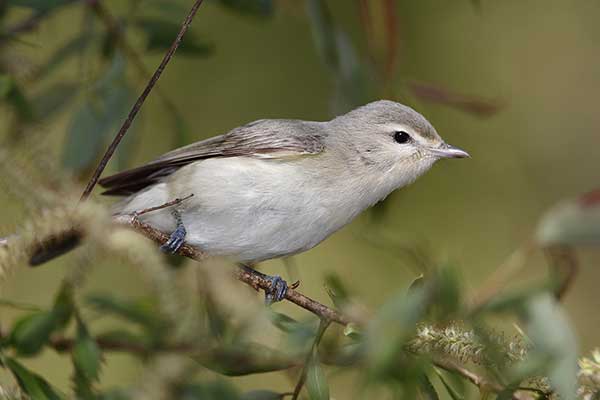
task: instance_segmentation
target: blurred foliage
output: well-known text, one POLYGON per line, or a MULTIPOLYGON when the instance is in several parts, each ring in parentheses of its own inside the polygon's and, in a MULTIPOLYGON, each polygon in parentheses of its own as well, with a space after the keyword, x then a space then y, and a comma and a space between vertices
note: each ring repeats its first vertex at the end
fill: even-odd
MULTIPOLYGON (((371 312, 345 284, 346 277, 331 274, 324 280, 333 307, 357 320, 341 329, 310 315, 299 319, 264 307, 255 295, 231 280, 228 267, 215 262, 172 269, 150 244, 132 232, 111 226, 106 206, 90 202, 74 210, 74 181, 88 176, 150 74, 141 59, 145 54, 160 54, 171 45, 187 9, 179 3, 156 0, 131 0, 115 9, 98 0, 0 0, 0 103, 7 118, 2 123, 7 132, 0 158, 11 192, 34 210, 15 238, 0 249, 0 279, 24 264, 34 243, 84 226, 87 235, 52 303, 41 309, 2 298, 0 305, 21 315, 8 326, 0 326, 0 365, 13 379, 0 382, 1 399, 125 399, 140 398, 272 400, 288 398, 330 399, 335 391, 329 378, 343 372, 353 373, 358 398, 453 399, 501 399, 600 398, 600 358, 598 351, 577 361, 579 353, 575 331, 558 299, 577 264, 571 256, 574 247, 600 243, 600 197, 597 190, 557 206, 541 219, 532 248, 546 252, 551 271, 546 278, 513 290, 502 290, 507 282, 498 282, 476 302, 470 301, 456 268, 429 260, 419 249, 403 249, 391 242, 394 252, 408 254, 417 266, 416 279, 371 312), (136 298, 115 293, 86 293, 86 278, 100 258, 129 265, 154 289, 152 295, 136 298), (27 46, 27 33, 67 9, 80 9, 82 23, 68 31, 73 34, 39 66, 19 54, 20 46, 27 46), (130 354, 142 368, 139 380, 118 388, 103 386, 104 358, 113 351, 130 354), (68 392, 49 381, 28 363, 49 350, 70 358, 72 384, 68 392), (60 162, 48 156, 39 128, 59 117, 68 120, 60 162), (277 372, 290 379, 286 391, 273 390, 267 379, 253 391, 241 392, 232 377, 277 372), (115 319, 117 328, 105 328, 102 319, 115 319), (32 154, 31 159, 16 160, 25 149, 32 154), (73 77, 63 71, 72 71, 75 63, 80 73, 73 77), (498 321, 515 321, 509 329, 498 321)), ((488 117, 502 110, 503 101, 462 94, 430 83, 403 80, 395 83, 399 22, 394 0, 358 1, 353 4, 366 44, 366 53, 338 20, 326 0, 306 0, 304 17, 312 33, 314 48, 334 82, 330 113, 338 114, 377 97, 396 98, 409 92, 420 99, 455 108, 477 117, 488 117)), ((280 7, 296 7, 270 0, 212 0, 211 4, 255 25, 274 16, 280 7)), ((218 50, 212 39, 191 30, 175 57, 213 57, 218 50)), ((159 86, 152 94, 161 104, 178 142, 185 140, 187 127, 176 105, 159 86)), ((139 142, 137 121, 119 150, 119 161, 131 159, 139 142)), ((526 258, 517 263, 517 269, 525 267, 526 258)), ((480 10, 482 1, 472 1, 473 6, 480 10)))

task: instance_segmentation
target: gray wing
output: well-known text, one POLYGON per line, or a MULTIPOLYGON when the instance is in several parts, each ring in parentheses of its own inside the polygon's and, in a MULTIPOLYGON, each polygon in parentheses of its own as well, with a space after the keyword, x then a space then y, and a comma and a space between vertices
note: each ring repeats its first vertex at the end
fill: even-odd
POLYGON ((318 123, 290 120, 260 120, 237 128, 225 134, 191 144, 187 146, 174 150, 147 164, 101 179, 98 184, 107 189, 103 194, 108 195, 130 195, 158 182, 178 169, 190 163, 200 160, 215 157, 232 157, 241 156, 271 158, 278 158, 294 156, 317 154, 323 150, 322 131, 317 128, 318 123))

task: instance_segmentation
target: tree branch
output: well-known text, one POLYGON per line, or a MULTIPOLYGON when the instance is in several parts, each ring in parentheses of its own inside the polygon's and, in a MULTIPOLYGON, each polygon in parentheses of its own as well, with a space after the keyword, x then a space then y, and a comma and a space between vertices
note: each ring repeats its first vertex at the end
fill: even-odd
MULTIPOLYGON (((445 359, 433 359, 433 364, 437 367, 456 374, 459 375, 467 380, 477 387, 482 392, 487 392, 500 393, 506 389, 505 387, 496 382, 490 381, 457 363, 451 360, 445 359)), ((518 389, 512 395, 512 400, 533 400, 537 398, 525 392, 528 389, 518 389)))
MULTIPOLYGON (((345 325, 351 322, 360 324, 360 321, 353 320, 349 317, 306 296, 294 289, 290 287, 287 291, 285 299, 307 310, 323 319, 345 325)), ((128 225, 160 245, 164 244, 169 239, 169 235, 156 229, 149 225, 140 221, 135 215, 121 215, 116 218, 117 223, 128 225)), ((268 290, 271 286, 271 282, 263 277, 259 273, 247 268, 238 268, 235 274, 235 278, 257 289, 268 290)), ((181 255, 200 262, 206 258, 206 254, 199 250, 187 244, 183 244, 177 253, 181 255)))
POLYGON ((130 127, 147 97, 157 82, 165 68, 169 62, 182 41, 183 37, 187 31, 198 9, 204 0, 196 0, 189 13, 184 21, 178 34, 174 41, 156 70, 150 79, 144 90, 137 100, 113 141, 112 141, 98 165, 81 196, 81 201, 85 201, 89 197, 99 178, 118 146, 130 127))

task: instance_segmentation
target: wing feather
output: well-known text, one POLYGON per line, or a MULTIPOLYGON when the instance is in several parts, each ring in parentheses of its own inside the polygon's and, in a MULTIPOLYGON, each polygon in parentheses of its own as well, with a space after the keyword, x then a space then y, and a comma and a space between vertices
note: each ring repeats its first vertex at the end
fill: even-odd
POLYGON ((108 195, 130 195, 160 181, 180 168, 195 161, 215 157, 236 157, 240 156, 278 158, 293 156, 317 154, 323 151, 322 130, 317 128, 317 123, 292 120, 260 120, 234 129, 228 133, 191 144, 167 153, 157 159, 139 167, 124 171, 100 180, 100 185, 107 189, 103 194, 108 195))

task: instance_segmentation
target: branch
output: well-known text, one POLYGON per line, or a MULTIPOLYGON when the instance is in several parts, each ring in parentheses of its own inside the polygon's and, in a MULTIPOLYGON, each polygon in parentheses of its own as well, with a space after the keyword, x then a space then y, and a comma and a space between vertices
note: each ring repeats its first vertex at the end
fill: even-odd
MULTIPOLYGON (((477 387, 482 392, 487 392, 500 393, 506 389, 505 387, 495 382, 490 381, 457 363, 447 359, 436 359, 432 363, 437 367, 456 374, 459 375, 467 380, 477 387)), ((528 389, 522 388, 524 389, 519 389, 510 397, 514 400, 533 400, 537 398, 532 396, 525 392, 528 389)))
POLYGON ((127 118, 124 122, 119 131, 109 146, 88 183, 81 197, 81 201, 85 201, 90 195, 107 164, 130 127, 147 97, 157 82, 165 68, 169 62, 182 41, 183 37, 187 31, 198 9, 204 0, 196 0, 189 13, 183 23, 177 36, 143 91, 132 108, 127 118))
POLYGON ((165 203, 161 205, 147 208, 135 213, 134 216, 138 217, 144 214, 171 207, 179 204, 189 199, 195 195, 193 193, 183 198, 176 198, 173 200, 165 203))
MULTIPOLYGON (((351 322, 360 324, 360 321, 355 321, 333 309, 326 306, 306 296, 291 287, 286 292, 285 299, 307 310, 325 320, 336 322, 342 325, 346 325, 351 322)), ((119 223, 133 227, 137 231, 160 245, 164 244, 169 239, 169 235, 156 229, 149 225, 140 221, 135 215, 121 215, 115 219, 119 223)), ((271 282, 263 277, 261 274, 248 268, 238 268, 235 274, 235 278, 251 286, 256 289, 268 290, 271 286, 271 282)), ((199 250, 187 244, 183 244, 176 254, 184 256, 197 261, 201 261, 206 258, 206 254, 199 250)))

